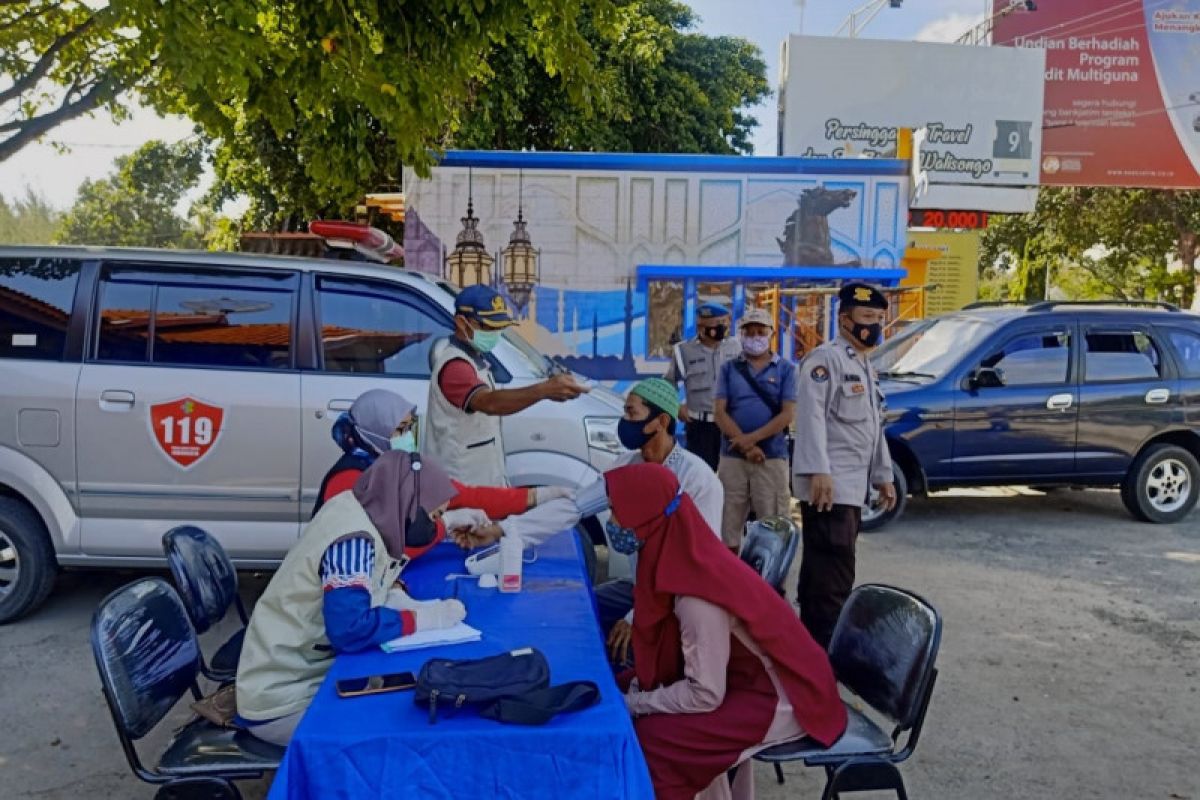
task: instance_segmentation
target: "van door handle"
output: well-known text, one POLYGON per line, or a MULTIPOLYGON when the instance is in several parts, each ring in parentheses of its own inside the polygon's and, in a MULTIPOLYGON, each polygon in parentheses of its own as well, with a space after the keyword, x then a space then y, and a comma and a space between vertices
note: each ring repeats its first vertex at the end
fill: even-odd
POLYGON ((134 405, 136 398, 134 392, 123 390, 105 390, 100 393, 99 399, 102 404, 107 403, 129 406, 134 405))
POLYGON ((1166 388, 1157 388, 1149 390, 1146 394, 1144 399, 1147 404, 1162 404, 1167 402, 1170 398, 1170 390, 1166 388))
POLYGON ((1046 408, 1053 410, 1065 410, 1070 408, 1073 404, 1073 397, 1070 393, 1054 394, 1046 401, 1046 408))
POLYGON ((333 399, 328 402, 327 406, 327 410, 341 412, 349 411, 354 401, 346 399, 333 399))

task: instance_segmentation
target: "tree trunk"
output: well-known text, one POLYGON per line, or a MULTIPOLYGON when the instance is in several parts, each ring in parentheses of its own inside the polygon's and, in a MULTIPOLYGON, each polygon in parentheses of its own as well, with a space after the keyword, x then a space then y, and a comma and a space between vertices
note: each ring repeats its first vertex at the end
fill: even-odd
POLYGON ((1180 229, 1178 239, 1177 254, 1185 271, 1192 276, 1192 294, 1191 311, 1200 312, 1200 269, 1197 269, 1197 259, 1200 254, 1200 236, 1196 231, 1180 229))

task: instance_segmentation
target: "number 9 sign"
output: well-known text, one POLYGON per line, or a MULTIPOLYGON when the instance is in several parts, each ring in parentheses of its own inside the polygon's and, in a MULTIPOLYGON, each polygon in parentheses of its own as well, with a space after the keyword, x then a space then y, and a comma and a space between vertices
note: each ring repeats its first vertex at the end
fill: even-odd
POLYGON ((149 406, 151 434, 162 452, 173 462, 184 469, 189 469, 205 457, 215 445, 222 429, 224 409, 189 397, 185 397, 149 406))

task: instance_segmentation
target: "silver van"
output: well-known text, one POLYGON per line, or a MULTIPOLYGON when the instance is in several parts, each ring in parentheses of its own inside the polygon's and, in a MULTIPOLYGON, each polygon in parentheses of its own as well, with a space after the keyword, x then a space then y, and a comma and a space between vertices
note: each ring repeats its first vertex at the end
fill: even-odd
MULTIPOLYGON (((278 564, 309 518, 322 477, 340 454, 329 435, 333 420, 369 387, 387 387, 424 406, 428 389, 430 349, 452 330, 452 295, 446 286, 417 273, 354 262, 237 254, 95 248, 0 247, 0 622, 14 620, 36 608, 51 590, 58 567, 161 566, 161 535, 180 523, 198 524, 215 534, 241 568, 268 568, 278 564)), ((508 473, 514 485, 580 485, 594 480, 621 450, 615 433, 623 402, 601 386, 563 405, 545 401, 503 421, 508 473)), ((490 356, 498 382, 517 387, 544 379, 554 364, 510 330, 490 356)), ((583 522, 594 541, 603 542, 602 528, 592 519, 583 522)))

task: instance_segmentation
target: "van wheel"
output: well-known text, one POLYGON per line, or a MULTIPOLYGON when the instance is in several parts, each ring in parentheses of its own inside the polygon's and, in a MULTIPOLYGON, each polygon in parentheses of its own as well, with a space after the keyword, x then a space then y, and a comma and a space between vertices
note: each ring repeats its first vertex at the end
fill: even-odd
POLYGON ((1200 496, 1200 464, 1194 455, 1184 448, 1161 442, 1146 448, 1134 461, 1121 486, 1121 497, 1126 507, 1136 519, 1154 523, 1171 523, 1181 520, 1190 513, 1200 496))
POLYGON ((9 497, 0 497, 0 624, 17 620, 42 604, 52 589, 57 572, 57 561, 44 525, 36 513, 24 503, 9 497))
POLYGON ((893 478, 896 489, 897 499, 895 506, 889 511, 885 511, 876 506, 878 499, 878 492, 871 486, 868 505, 863 508, 860 527, 860 531, 869 533, 879 530, 902 515, 907 505, 908 493, 908 482, 905 474, 898 464, 893 464, 893 478))

